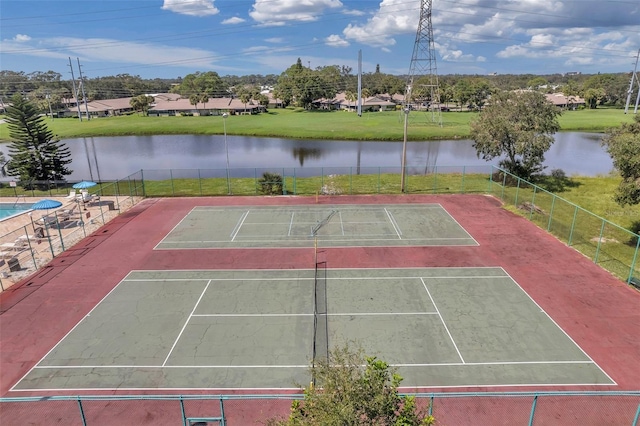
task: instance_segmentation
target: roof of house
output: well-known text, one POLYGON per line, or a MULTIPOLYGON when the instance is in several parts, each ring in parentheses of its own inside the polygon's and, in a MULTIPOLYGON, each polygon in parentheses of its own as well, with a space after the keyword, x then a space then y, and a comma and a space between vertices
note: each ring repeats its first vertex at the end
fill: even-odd
POLYGON ((238 111, 245 110, 252 110, 260 107, 252 101, 247 103, 246 105, 237 98, 211 98, 205 103, 200 102, 196 105, 192 105, 188 98, 170 99, 164 99, 156 98, 156 99, 150 110, 155 111, 193 111, 197 109, 205 109, 209 110, 213 109, 222 110, 234 110, 238 111))
POLYGON ((586 103, 584 99, 578 96, 567 96, 562 93, 554 93, 552 94, 546 94, 545 96, 547 100, 551 102, 555 105, 581 104, 585 104, 586 103))

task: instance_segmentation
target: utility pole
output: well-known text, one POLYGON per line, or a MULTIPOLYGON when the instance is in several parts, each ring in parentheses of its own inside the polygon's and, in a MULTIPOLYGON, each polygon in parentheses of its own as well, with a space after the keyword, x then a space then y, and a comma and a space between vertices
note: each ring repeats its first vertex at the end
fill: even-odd
POLYGON ((77 59, 80 77, 80 84, 82 89, 83 99, 85 107, 86 114, 87 120, 88 122, 90 118, 87 101, 86 92, 85 94, 84 79, 82 73, 80 62, 78 57, 77 59))
POLYGON ((78 110, 78 117, 81 122, 82 120, 82 116, 78 99, 78 94, 75 83, 75 78, 72 65, 71 59, 69 56, 69 65, 71 70, 72 80, 72 85, 75 98, 78 110))
POLYGON ((357 85, 358 83, 357 92, 358 99, 357 102, 357 114, 360 118, 362 115, 362 52, 363 51, 359 50, 358 55, 358 76, 357 85))
POLYGON ((630 85, 628 91, 624 113, 627 114, 632 94, 634 90, 634 79, 638 87, 638 94, 635 103, 634 114, 638 113, 638 108, 640 101, 640 79, 637 74, 638 61, 640 57, 640 48, 636 56, 636 60, 634 70, 631 77, 630 85))
POLYGON ((49 110, 51 118, 52 121, 54 119, 53 115, 50 98, 50 93, 47 89, 46 96, 46 97, 48 104, 49 110))
POLYGON ((428 84, 420 84, 427 89, 430 97, 428 110, 431 110, 431 121, 442 127, 442 118, 440 106, 440 96, 437 73, 436 58, 431 17, 432 13, 432 0, 421 0, 420 15, 407 81, 403 103, 404 121, 404 132, 402 156, 402 164, 401 191, 405 193, 406 159, 406 147, 408 136, 408 124, 409 114, 412 108, 413 96, 415 89, 415 84, 420 77, 428 77, 428 84))

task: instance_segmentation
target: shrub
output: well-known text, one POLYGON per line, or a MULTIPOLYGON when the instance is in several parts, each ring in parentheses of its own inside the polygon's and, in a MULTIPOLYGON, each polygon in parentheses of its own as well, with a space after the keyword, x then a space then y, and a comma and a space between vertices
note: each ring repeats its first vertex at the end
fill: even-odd
POLYGON ((283 179, 281 175, 274 173, 264 172, 262 176, 258 181, 260 188, 260 193, 267 195, 283 195, 283 179))

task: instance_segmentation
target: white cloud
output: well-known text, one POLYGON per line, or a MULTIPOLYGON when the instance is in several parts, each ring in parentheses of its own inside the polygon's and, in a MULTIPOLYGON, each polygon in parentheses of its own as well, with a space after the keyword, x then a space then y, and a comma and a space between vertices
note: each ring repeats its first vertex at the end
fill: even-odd
POLYGON ((79 57, 83 62, 98 62, 129 63, 145 65, 155 65, 183 67, 187 66, 209 69, 214 66, 215 54, 210 51, 194 48, 121 41, 112 39, 96 38, 85 39, 66 37, 56 37, 43 40, 34 40, 31 46, 11 41, 3 40, 0 49, 5 54, 17 54, 40 57, 57 58, 79 57))
POLYGON ((367 45, 375 47, 387 47, 395 45, 397 41, 392 37, 395 35, 411 33, 415 33, 419 19, 420 1, 415 1, 409 2, 406 0, 382 0, 379 8, 372 17, 363 24, 350 24, 342 31, 347 40, 352 40, 367 45))
POLYGON ((273 43, 284 43, 285 41, 285 39, 281 37, 271 37, 273 38, 269 38, 265 39, 266 42, 273 43))
POLYGON ((224 25, 226 25, 230 24, 230 25, 242 23, 246 21, 245 19, 238 17, 234 17, 223 20, 221 23, 224 25))
POLYGON ((165 0, 162 9, 185 15, 194 16, 206 16, 218 14, 219 10, 214 5, 214 0, 165 0))
POLYGON ((342 6, 341 0, 255 0, 253 7, 249 14, 254 20, 262 24, 272 26, 282 26, 291 21, 298 22, 309 22, 317 20, 325 9, 337 8, 342 6))
POLYGON ((13 40, 17 42, 25 42, 31 40, 31 37, 27 35, 19 34, 17 34, 14 38, 13 40))
POLYGON ((347 47, 351 44, 338 35, 331 35, 325 39, 325 44, 329 46, 336 47, 347 47))

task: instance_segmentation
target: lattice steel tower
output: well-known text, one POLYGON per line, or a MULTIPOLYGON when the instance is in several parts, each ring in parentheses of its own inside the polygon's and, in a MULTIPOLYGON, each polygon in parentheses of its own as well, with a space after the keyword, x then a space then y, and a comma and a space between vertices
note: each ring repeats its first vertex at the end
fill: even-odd
POLYGON ((411 109, 422 109, 431 112, 431 121, 442 126, 442 118, 440 104, 440 97, 437 72, 435 51, 431 18, 432 12, 432 0, 421 0, 420 15, 407 82, 403 104, 404 120, 404 140, 402 152, 402 160, 401 191, 405 193, 406 161, 406 151, 408 128, 408 119, 411 109))
POLYGON ((439 90, 433 32, 431 17, 432 13, 432 0, 421 0, 420 15, 409 72, 405 94, 404 103, 405 107, 417 107, 421 109, 428 105, 428 109, 432 114, 432 121, 442 126, 442 119, 440 107, 440 94, 439 90))

